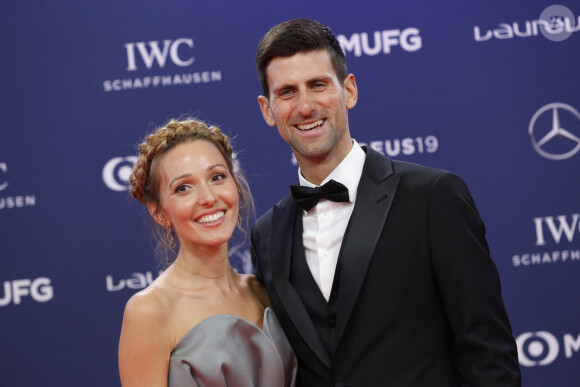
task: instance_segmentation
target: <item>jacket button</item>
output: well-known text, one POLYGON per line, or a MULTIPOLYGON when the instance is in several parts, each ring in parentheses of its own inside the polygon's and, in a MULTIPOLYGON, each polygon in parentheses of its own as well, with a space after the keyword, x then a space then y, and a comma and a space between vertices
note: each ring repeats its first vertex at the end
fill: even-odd
POLYGON ((329 327, 334 328, 336 325, 336 320, 334 319, 329 319, 328 322, 329 327))

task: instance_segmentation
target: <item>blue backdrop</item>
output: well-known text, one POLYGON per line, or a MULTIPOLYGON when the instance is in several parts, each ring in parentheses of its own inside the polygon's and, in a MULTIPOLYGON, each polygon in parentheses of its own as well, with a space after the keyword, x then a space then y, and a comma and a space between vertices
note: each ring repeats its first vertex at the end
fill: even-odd
MULTIPOLYGON (((0 153, 0 386, 118 386, 117 346, 125 301, 158 275, 150 237, 148 213, 127 193, 127 178, 136 154, 136 145, 146 132, 172 118, 190 114, 219 125, 236 139, 237 158, 250 180, 259 215, 270 208, 298 178, 290 149, 263 120, 256 100, 261 91, 253 63, 258 40, 273 25, 290 18, 310 17, 330 26, 340 39, 359 88, 359 103, 350 114, 351 133, 355 139, 394 158, 456 171, 467 181, 488 229, 488 240, 502 279, 504 299, 517 340, 525 386, 574 386, 580 379, 580 280, 580 151, 580 3, 563 0, 554 8, 551 1, 365 1, 163 1, 146 0, 83 2, 68 0, 45 1, 7 0, 0 5, 0 103, 2 114, 0 153)), ((247 244, 232 248, 231 261, 238 271, 252 271, 247 244)))

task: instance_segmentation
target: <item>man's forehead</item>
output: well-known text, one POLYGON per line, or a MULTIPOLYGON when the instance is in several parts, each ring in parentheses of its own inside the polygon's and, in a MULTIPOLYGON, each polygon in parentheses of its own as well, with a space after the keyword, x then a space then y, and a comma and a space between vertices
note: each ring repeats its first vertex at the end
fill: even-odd
POLYGON ((279 63, 280 62, 285 62, 290 60, 294 58, 320 58, 320 60, 325 57, 331 63, 331 57, 329 52, 325 49, 321 48, 322 49, 299 51, 291 55, 281 56, 276 56, 271 59, 265 69, 269 69, 273 62, 279 63))
POLYGON ((290 56, 278 57, 272 59, 266 68, 266 73, 268 81, 271 87, 273 82, 279 83, 292 82, 304 82, 311 78, 314 79, 318 77, 336 77, 336 75, 328 52, 324 50, 316 50, 318 51, 300 52, 290 56))

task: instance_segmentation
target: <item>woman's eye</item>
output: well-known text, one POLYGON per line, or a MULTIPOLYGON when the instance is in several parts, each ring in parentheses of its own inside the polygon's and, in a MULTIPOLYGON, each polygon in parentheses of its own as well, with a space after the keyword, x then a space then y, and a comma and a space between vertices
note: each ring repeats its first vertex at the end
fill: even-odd
POLYGON ((226 178, 225 174, 220 174, 222 173, 213 175, 211 180, 214 181, 220 181, 226 178))
POLYGON ((189 190, 189 186, 184 184, 177 186, 175 192, 178 193, 185 192, 189 190))

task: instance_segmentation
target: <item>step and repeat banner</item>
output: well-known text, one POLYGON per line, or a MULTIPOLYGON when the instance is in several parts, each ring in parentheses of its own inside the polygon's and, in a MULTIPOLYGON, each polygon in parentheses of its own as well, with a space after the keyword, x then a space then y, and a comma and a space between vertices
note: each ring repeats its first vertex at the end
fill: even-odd
MULTIPOLYGON (((159 276, 158 260, 154 257, 150 217, 142 205, 129 197, 127 178, 136 159, 136 146, 145 134, 172 118, 191 116, 216 124, 235 139, 236 159, 249 178, 259 216, 281 198, 297 180, 297 165, 288 146, 263 120, 256 100, 261 91, 253 62, 258 41, 271 26, 291 18, 309 17, 330 26, 339 38, 359 88, 359 103, 350 113, 351 134, 358 141, 394 159, 418 163, 454 171, 467 181, 486 225, 491 252, 501 276, 504 298, 518 346, 524 386, 577 386, 580 377, 580 5, 577 0, 475 1, 267 1, 105 0, 100 2, 9 0, 0 4, 0 104, 2 123, 0 146, 0 386, 117 386, 117 347, 124 306, 129 297, 159 276)), ((240 273, 253 271, 248 244, 239 242, 229 251, 232 264, 240 273)))

